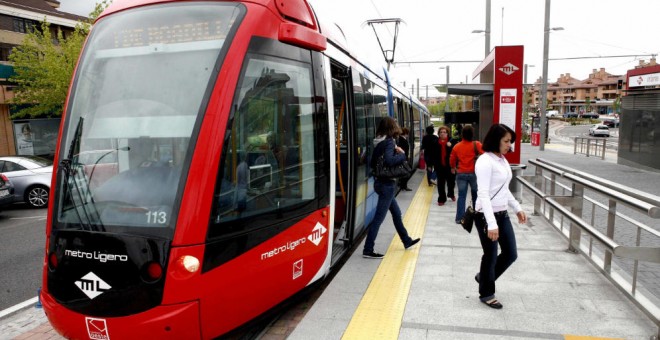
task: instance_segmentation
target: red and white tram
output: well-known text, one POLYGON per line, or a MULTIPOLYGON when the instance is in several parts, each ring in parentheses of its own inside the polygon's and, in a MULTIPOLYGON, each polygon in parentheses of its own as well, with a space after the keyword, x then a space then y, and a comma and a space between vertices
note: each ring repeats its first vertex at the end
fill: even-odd
POLYGON ((378 118, 391 114, 412 131, 414 151, 410 161, 416 163, 423 127, 429 124, 428 112, 417 100, 389 85, 384 69, 370 69, 349 52, 344 41, 320 24, 305 0, 195 1, 145 0, 115 0, 94 25, 75 71, 62 122, 49 210, 41 302, 53 327, 65 337, 78 339, 177 338, 214 338, 255 318, 326 275, 337 261, 355 244, 373 215, 376 199, 368 160, 378 118))

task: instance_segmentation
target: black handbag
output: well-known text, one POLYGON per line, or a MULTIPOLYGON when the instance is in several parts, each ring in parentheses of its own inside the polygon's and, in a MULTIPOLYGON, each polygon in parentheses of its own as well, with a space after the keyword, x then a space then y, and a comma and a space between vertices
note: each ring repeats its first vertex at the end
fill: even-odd
POLYGON ((460 223, 465 230, 469 233, 471 233, 473 227, 475 215, 476 215, 476 212, 471 205, 466 209, 465 213, 460 221, 460 223))
MULTIPOLYGON (((461 226, 469 233, 471 233, 476 215, 477 212, 474 209, 471 205, 469 205, 463 217, 460 221, 461 226)), ((505 182, 491 198, 491 200, 495 197, 504 186, 507 183, 505 182)))
POLYGON ((412 171, 411 167, 407 161, 405 161, 395 166, 386 166, 384 163, 384 155, 382 155, 377 158, 375 167, 373 171, 376 178, 383 179, 395 179, 399 178, 408 177, 412 171))

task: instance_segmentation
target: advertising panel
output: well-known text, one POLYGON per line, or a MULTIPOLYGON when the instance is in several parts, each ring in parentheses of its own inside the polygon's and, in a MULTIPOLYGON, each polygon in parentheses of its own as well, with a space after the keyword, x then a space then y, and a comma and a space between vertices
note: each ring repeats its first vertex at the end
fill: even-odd
POLYGON ((22 120, 13 121, 16 150, 16 155, 34 155, 44 157, 50 159, 54 158, 57 139, 59 130, 60 118, 56 119, 44 119, 22 120))

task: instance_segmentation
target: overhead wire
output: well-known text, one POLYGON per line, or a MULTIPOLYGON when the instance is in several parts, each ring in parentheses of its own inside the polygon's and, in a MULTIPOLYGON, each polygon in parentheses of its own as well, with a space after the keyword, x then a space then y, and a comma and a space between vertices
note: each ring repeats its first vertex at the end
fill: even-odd
MULTIPOLYGON (((370 0, 370 2, 377 14, 379 19, 384 19, 384 17, 378 8, 379 7, 375 4, 374 0, 370 0)), ((389 26, 385 25, 385 27, 392 40, 394 40, 394 36, 390 29, 389 30, 389 26)), ((400 55, 404 58, 402 59, 407 59, 407 56, 400 49, 399 51, 400 55)), ((413 74, 414 74, 416 78, 420 78, 420 77, 415 70, 411 70, 413 74)), ((393 62, 394 65, 397 62, 393 62)))
POLYGON ((609 47, 613 47, 623 51, 627 51, 625 57, 629 56, 633 56, 652 55, 658 53, 651 53, 646 51, 642 51, 625 47, 617 46, 593 40, 588 39, 584 39, 572 35, 562 34, 556 34, 556 37, 567 43, 571 44, 577 49, 587 51, 594 56, 574 57, 554 58, 550 58, 550 60, 559 60, 580 59, 595 58, 599 57, 606 58, 610 58, 621 57, 621 55, 613 55, 605 56, 597 51, 587 47, 584 42, 586 42, 594 44, 598 44, 609 47))

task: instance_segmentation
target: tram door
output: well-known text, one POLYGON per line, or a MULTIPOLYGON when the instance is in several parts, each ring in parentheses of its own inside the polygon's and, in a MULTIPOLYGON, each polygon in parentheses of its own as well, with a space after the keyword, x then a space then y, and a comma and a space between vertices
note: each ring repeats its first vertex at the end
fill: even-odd
POLYGON ((349 249, 353 235, 352 225, 355 216, 354 205, 354 191, 355 184, 353 180, 353 171, 355 157, 353 136, 351 132, 353 128, 355 115, 348 90, 352 88, 349 69, 331 62, 332 93, 334 105, 334 115, 335 129, 334 133, 335 143, 336 162, 335 166, 336 174, 334 227, 332 259, 332 265, 349 249))
POLYGON ((409 107, 410 106, 406 104, 399 98, 394 98, 395 106, 396 110, 395 115, 398 122, 401 128, 406 127, 409 129, 409 133, 408 138, 410 148, 407 152, 409 164, 413 165, 414 143, 414 137, 416 133, 415 129, 411 121, 411 117, 409 107))

